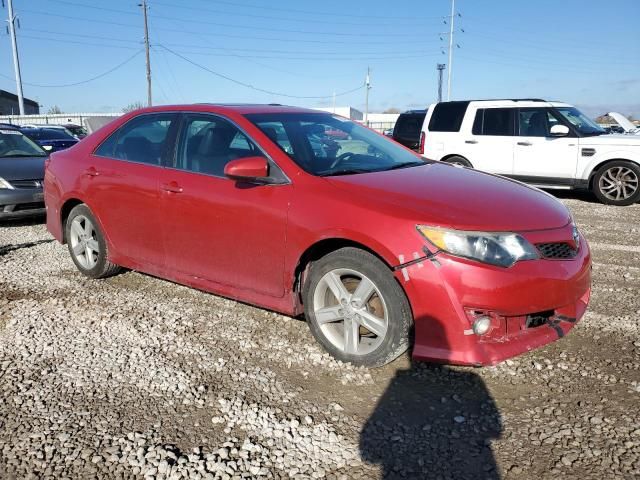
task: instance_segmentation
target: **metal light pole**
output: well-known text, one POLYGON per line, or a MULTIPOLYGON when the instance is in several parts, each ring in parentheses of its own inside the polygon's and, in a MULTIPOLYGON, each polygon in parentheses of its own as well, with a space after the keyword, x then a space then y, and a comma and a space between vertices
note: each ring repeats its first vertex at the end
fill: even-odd
POLYGON ((437 64, 438 76, 438 102, 442 102, 442 89, 443 75, 443 71, 446 67, 446 64, 437 64))
POLYGON ((365 83, 365 116, 364 121, 366 126, 370 125, 369 124, 368 120, 369 104, 369 90, 371 89, 370 82, 370 70, 368 66, 367 71, 367 73, 365 83))
POLYGON ((449 101, 451 96, 451 87, 452 65, 453 39, 454 31, 455 7, 455 0, 451 0, 451 5, 450 27, 449 42, 448 68, 447 93, 447 101, 449 101))
POLYGON ((142 0, 142 3, 138 5, 141 6, 143 11, 144 23, 144 40, 145 44, 146 64, 147 93, 147 103, 149 107, 152 106, 152 92, 151 75, 150 56, 149 43, 148 22, 147 13, 148 11, 147 0, 142 0))
POLYGON ((9 31, 11 38, 16 84, 20 115, 25 115, 24 106, 24 102, 21 76, 17 43, 15 31, 15 23, 16 17, 13 12, 12 0, 8 0, 7 4, 8 6, 8 13, 9 17, 8 21, 9 31))

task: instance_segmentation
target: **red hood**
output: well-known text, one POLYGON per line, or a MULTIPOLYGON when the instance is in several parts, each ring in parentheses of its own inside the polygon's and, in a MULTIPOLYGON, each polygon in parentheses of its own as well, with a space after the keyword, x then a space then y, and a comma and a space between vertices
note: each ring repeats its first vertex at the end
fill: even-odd
POLYGON ((566 207, 552 196, 538 190, 508 179, 472 170, 434 162, 428 165, 382 172, 331 177, 325 177, 332 185, 348 191, 353 200, 365 201, 369 205, 400 208, 397 216, 408 216, 417 222, 433 225, 468 230, 493 231, 519 231, 553 229, 565 226, 570 221, 570 215, 566 207))

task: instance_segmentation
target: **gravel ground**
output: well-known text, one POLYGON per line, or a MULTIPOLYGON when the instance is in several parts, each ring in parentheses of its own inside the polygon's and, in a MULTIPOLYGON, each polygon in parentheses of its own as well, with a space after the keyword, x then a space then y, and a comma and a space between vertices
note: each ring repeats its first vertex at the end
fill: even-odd
POLYGON ((65 247, 53 242, 40 221, 7 223, 0 231, 0 478, 455 478, 576 478, 583 479, 638 478, 640 474, 640 205, 620 209, 593 203, 588 197, 563 198, 593 247, 594 283, 591 307, 583 321, 565 339, 495 367, 480 369, 436 366, 411 362, 407 355, 378 371, 337 363, 317 347, 304 322, 133 272, 100 281, 87 280, 75 270, 65 247))

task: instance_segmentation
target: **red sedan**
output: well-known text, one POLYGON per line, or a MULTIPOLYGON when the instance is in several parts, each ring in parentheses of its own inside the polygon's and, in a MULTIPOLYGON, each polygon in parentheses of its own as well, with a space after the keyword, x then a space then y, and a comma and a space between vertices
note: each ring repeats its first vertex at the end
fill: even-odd
POLYGON ((290 315, 304 313, 314 338, 334 357, 361 365, 378 366, 393 360, 411 346, 414 358, 459 364, 490 365, 548 343, 566 334, 584 314, 590 297, 590 250, 564 205, 544 192, 501 177, 426 160, 385 137, 336 115, 291 107, 260 105, 187 105, 150 108, 128 113, 70 149, 53 154, 46 167, 45 192, 48 229, 58 241, 66 243, 74 263, 83 274, 96 279, 112 275, 126 267, 290 315), (331 149, 317 139, 317 133, 340 129, 351 140, 331 149))

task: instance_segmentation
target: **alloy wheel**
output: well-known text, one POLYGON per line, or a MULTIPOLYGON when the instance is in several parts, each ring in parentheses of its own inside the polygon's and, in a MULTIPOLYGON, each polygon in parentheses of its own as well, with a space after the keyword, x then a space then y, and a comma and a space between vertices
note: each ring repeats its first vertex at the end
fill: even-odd
POLYGON ((98 261, 100 249, 95 228, 90 219, 83 215, 77 215, 72 221, 70 232, 70 241, 72 253, 79 264, 84 268, 89 270, 95 267, 98 261))
POLYGON ((629 199, 638 191, 639 185, 639 178, 635 171, 627 167, 621 166, 615 166, 606 170, 600 177, 598 187, 603 196, 611 200, 619 201, 629 199))
POLYGON ((335 347, 349 355, 365 355, 377 349, 385 339, 389 325, 387 309, 384 299, 379 289, 371 280, 361 273, 351 269, 333 269, 325 274, 318 283, 314 292, 313 303, 315 318, 321 332, 335 347))

